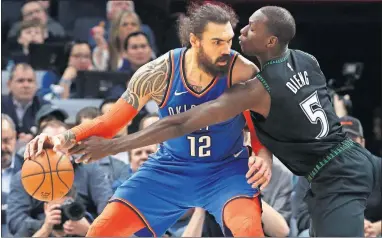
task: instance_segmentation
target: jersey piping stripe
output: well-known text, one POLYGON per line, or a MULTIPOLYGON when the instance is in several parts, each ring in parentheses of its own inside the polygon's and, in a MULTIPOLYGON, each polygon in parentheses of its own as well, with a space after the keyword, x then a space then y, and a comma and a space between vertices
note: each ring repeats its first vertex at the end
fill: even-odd
POLYGON ((268 92, 269 94, 270 92, 270 87, 265 80, 260 74, 259 72, 256 76, 256 78, 258 78, 261 83, 262 83, 264 87, 268 92))
POLYGON ((227 79, 227 83, 229 89, 232 85, 232 74, 234 65, 237 58, 239 54, 236 52, 235 52, 230 63, 229 70, 227 76, 228 76, 227 79))

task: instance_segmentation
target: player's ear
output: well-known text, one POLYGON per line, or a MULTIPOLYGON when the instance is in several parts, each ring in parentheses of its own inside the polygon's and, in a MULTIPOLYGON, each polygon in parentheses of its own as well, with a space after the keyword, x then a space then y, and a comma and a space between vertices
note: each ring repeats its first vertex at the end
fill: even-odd
POLYGON ((275 36, 271 36, 268 38, 267 47, 270 48, 271 48, 275 46, 278 42, 278 38, 275 36))
POLYGON ((196 47, 196 48, 200 47, 200 40, 195 34, 191 33, 190 34, 190 43, 192 47, 196 47))

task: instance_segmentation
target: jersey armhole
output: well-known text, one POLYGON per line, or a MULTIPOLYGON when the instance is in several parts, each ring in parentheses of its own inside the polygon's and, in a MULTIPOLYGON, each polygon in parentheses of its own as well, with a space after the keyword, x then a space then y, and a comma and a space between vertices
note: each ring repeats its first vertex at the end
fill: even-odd
POLYGON ((262 83, 264 87, 270 95, 271 92, 270 87, 266 81, 261 75, 260 72, 256 74, 256 78, 262 83))
POLYGON ((229 89, 232 85, 232 75, 233 69, 235 62, 239 55, 239 53, 235 52, 232 60, 231 61, 228 72, 227 77, 228 75, 227 79, 227 83, 229 89))
POLYGON ((167 85, 165 92, 163 96, 162 102, 158 105, 159 108, 163 108, 166 104, 169 97, 169 92, 171 91, 172 81, 173 83, 174 67, 174 53, 172 49, 169 53, 169 58, 170 62, 169 69, 165 77, 166 77, 167 85))

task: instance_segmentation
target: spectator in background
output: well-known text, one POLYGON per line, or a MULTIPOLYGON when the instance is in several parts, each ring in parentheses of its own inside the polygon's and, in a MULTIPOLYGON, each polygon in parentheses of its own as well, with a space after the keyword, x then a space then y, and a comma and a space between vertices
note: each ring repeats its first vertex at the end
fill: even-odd
POLYGON ((44 104, 37 113, 36 116, 36 120, 35 118, 37 128, 35 129, 39 130, 43 127, 50 121, 59 120, 57 121, 65 122, 65 121, 68 117, 68 113, 62 109, 58 108, 56 105, 48 104, 44 104))
MULTIPOLYGON (((27 194, 22 185, 21 178, 21 173, 20 171, 12 177, 9 197, 8 195, 7 223, 10 233, 15 236, 21 237, 30 236, 39 230, 43 225, 45 219, 44 208, 44 203, 33 198, 27 194)), ((108 200, 112 195, 112 190, 110 181, 105 179, 105 175, 101 168, 96 163, 84 165, 85 164, 76 164, 72 158, 75 176, 74 182, 78 195, 78 201, 85 205, 86 210, 91 218, 93 219, 100 214, 106 205, 108 200)), ((69 129, 67 125, 59 121, 49 121, 38 133, 45 133, 49 135, 55 135, 69 129)))
POLYGON ((17 38, 17 44, 12 45, 15 42, 11 42, 6 46, 10 52, 9 60, 13 61, 12 63, 29 63, 29 47, 31 43, 39 44, 43 44, 45 40, 44 34, 45 30, 44 26, 36 18, 32 20, 26 21, 21 22, 20 27, 17 38))
POLYGON ((138 170, 141 165, 148 160, 148 156, 153 153, 157 151, 157 145, 149 145, 151 146, 147 146, 135 149, 129 151, 129 166, 128 168, 123 170, 121 175, 119 179, 114 183, 114 186, 117 187, 119 186, 138 170))
MULTIPOLYGON (((118 187, 119 183, 120 182, 116 182, 121 176, 122 175, 122 171, 130 169, 129 168, 129 166, 125 163, 118 159, 112 156, 108 156, 96 162, 96 163, 100 165, 101 168, 104 172, 107 179, 111 181, 113 190, 114 190, 118 187)), ((98 108, 94 107, 85 107, 78 112, 76 116, 76 125, 78 125, 84 122, 84 121, 91 120, 101 115, 101 114, 98 108)))
POLYGON ((141 25, 139 17, 135 12, 127 11, 121 11, 119 15, 114 18, 111 25, 110 34, 108 41, 103 37, 104 31, 104 26, 99 26, 95 29, 93 29, 93 36, 96 42, 96 46, 93 51, 93 60, 95 67, 100 70, 124 71, 129 70, 127 59, 125 59, 124 44, 127 36, 134 32, 140 31, 141 25))
MULTIPOLYGON (((135 12, 134 3, 133 1, 119 1, 111 0, 107 2, 107 10, 106 8, 107 15, 107 19, 105 24, 100 24, 92 28, 91 33, 89 40, 90 45, 94 48, 97 44, 98 45, 97 41, 101 40, 108 41, 109 39, 109 34, 112 34, 113 31, 111 30, 112 22, 120 13, 124 11, 135 12), (102 39, 99 37, 103 35, 102 39)), ((152 46, 155 53, 158 53, 155 41, 155 37, 153 32, 149 26, 144 24, 140 24, 140 29, 147 34, 149 38, 150 44, 152 46)))
POLYGON ((42 83, 42 87, 39 93, 41 95, 45 95, 44 98, 47 99, 53 98, 57 96, 62 99, 77 98, 76 82, 75 82, 77 75, 77 71, 85 71, 94 69, 91 58, 91 50, 89 45, 87 42, 77 41, 72 41, 67 44, 65 48, 65 55, 67 62, 64 69, 62 69, 62 75, 60 80, 57 76, 44 78, 42 83), (57 90, 59 93, 51 91, 56 85, 58 82, 60 90, 57 90))
MULTIPOLYGON (((53 40, 53 38, 61 38, 65 37, 65 33, 64 29, 60 24, 49 17, 47 13, 45 8, 37 1, 27 1, 23 6, 21 10, 22 16, 22 21, 38 20, 44 25, 46 30, 44 34, 45 39, 53 40)), ((8 38, 12 38, 16 37, 20 29, 21 23, 17 21, 11 28, 8 34, 8 38)))
POLYGON ((156 114, 150 114, 141 119, 139 126, 139 130, 142 130, 154 123, 160 119, 158 114, 154 113, 156 114))
POLYGON ((33 128, 35 126, 35 117, 38 111, 43 105, 49 103, 43 100, 42 100, 36 96, 37 84, 36 79, 36 75, 32 67, 28 64, 20 63, 13 68, 10 74, 10 79, 7 81, 10 94, 2 97, 2 112, 10 116, 16 124, 16 128, 18 135, 18 139, 20 143, 20 146, 30 141, 33 137, 33 128))
MULTIPOLYGON (((364 229, 365 237, 376 237, 381 236, 382 205, 381 182, 381 178, 374 178, 380 183, 379 186, 375 186, 368 199, 365 211, 364 229)), ((309 237, 310 219, 307 203, 304 200, 305 195, 309 189, 309 182, 303 177, 299 177, 295 189, 295 195, 292 204, 295 219, 296 218, 298 229, 300 233, 299 237, 309 237)), ((365 140, 363 134, 363 128, 359 120, 350 116, 345 116, 340 118, 341 124, 345 133, 355 142, 359 143, 363 147, 365 147, 365 140)), ((382 169, 382 158, 374 156, 380 165, 377 169, 382 169)), ((380 174, 379 172, 374 174, 380 174)))
POLYGON ((69 202, 76 201, 77 197, 75 186, 72 186, 71 190, 63 198, 48 202, 44 204, 44 210, 45 216, 43 224, 41 228, 37 232, 33 234, 33 237, 54 237, 77 236, 85 236, 90 226, 90 222, 93 220, 89 218, 86 215, 77 221, 69 220, 62 224, 62 229, 55 228, 55 225, 59 225, 63 222, 61 220, 63 214, 58 210, 63 204, 69 202))
POLYGON ((1 168, 2 172, 1 177, 2 187, 1 185, 2 193, 2 200, 1 198, 2 206, 2 226, 1 224, 2 230, 1 236, 3 237, 8 236, 7 232, 6 223, 7 198, 9 194, 10 190, 11 177, 21 169, 23 161, 23 157, 16 154, 16 126, 12 119, 6 114, 2 114, 1 117, 1 168))
MULTIPOLYGON (((103 114, 108 111, 109 111, 112 106, 118 99, 119 98, 108 98, 110 99, 105 99, 101 104, 99 109, 100 109, 101 114, 103 114)), ((113 156, 113 157, 127 164, 129 163, 129 153, 127 152, 122 152, 120 153, 113 156)), ((118 132, 116 136, 117 137, 118 137, 129 134, 128 133, 129 127, 130 126, 132 122, 130 122, 118 132)))
POLYGON ((152 49, 150 45, 149 40, 146 34, 142 32, 134 32, 127 36, 126 40, 125 41, 124 47, 126 59, 128 60, 128 66, 125 67, 128 68, 128 69, 132 74, 136 72, 140 67, 149 62, 152 60, 152 49))

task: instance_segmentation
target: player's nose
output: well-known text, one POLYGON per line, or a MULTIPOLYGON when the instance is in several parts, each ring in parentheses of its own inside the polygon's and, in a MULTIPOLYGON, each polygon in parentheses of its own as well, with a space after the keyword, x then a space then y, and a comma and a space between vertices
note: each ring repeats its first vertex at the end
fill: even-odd
POLYGON ((246 35, 249 28, 249 25, 247 25, 241 29, 240 32, 242 35, 246 35))

